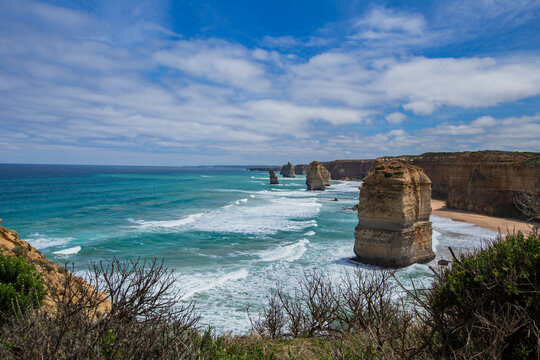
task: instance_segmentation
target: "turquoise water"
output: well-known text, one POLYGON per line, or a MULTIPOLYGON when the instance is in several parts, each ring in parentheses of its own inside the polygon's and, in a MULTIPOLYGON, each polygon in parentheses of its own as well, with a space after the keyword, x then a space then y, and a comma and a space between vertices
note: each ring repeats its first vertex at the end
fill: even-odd
MULTIPOLYGON (((218 331, 231 330, 240 334, 250 327, 245 309, 249 305, 255 310, 265 302, 265 295, 276 285, 292 291, 305 271, 320 270, 337 279, 356 265, 352 262, 356 213, 348 209, 358 202, 359 182, 336 182, 324 192, 306 192, 304 175, 293 179, 280 178, 280 185, 268 185, 268 173, 246 171, 240 168, 200 168, 10 165, 0 165, 0 218, 4 219, 2 225, 18 231, 21 237, 42 251, 48 258, 60 262, 66 260, 74 262, 77 271, 83 273, 93 261, 115 257, 165 258, 165 264, 182 275, 177 285, 185 295, 185 299, 194 301, 204 324, 213 325, 218 331)), ((484 238, 496 236, 495 232, 432 215, 434 234, 434 248, 438 258, 448 258, 447 246, 451 246, 458 251, 479 246, 484 238)), ((413 265, 397 272, 402 281, 429 281, 430 272, 426 265, 413 265)))

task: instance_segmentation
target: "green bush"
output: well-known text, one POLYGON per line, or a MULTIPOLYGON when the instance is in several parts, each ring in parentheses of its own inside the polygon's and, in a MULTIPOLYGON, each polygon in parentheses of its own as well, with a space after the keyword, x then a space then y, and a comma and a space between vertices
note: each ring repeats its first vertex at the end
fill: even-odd
POLYGON ((28 260, 22 257, 14 257, 0 253, 0 322, 11 315, 23 313, 32 306, 41 304, 45 296, 45 288, 41 277, 35 270, 28 260))
POLYGON ((540 240, 535 236, 525 237, 522 233, 494 241, 492 245, 473 254, 462 255, 454 260, 452 267, 440 275, 428 296, 428 308, 431 314, 434 327, 440 337, 441 351, 445 353, 459 353, 465 356, 491 356, 516 359, 535 359, 539 358, 540 296, 540 240))

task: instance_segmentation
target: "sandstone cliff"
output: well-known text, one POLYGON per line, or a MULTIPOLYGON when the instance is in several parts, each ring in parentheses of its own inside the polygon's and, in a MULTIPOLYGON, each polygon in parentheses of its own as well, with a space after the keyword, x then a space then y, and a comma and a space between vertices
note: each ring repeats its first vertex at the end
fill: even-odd
POLYGON ((333 160, 335 161, 322 162, 326 169, 327 168, 330 173, 333 180, 360 180, 364 178, 373 166, 376 160, 333 160))
MULTIPOLYGON (((44 300, 42 308, 47 311, 55 312, 56 306, 53 299, 63 294, 67 274, 67 270, 59 266, 54 262, 46 259, 38 250, 25 241, 20 239, 16 231, 9 230, 4 227, 0 226, 0 252, 13 256, 23 256, 34 266, 36 270, 43 278, 47 290, 47 294, 44 300)), ((110 303, 107 299, 98 309, 103 313, 110 307, 110 303)), ((84 287, 91 287, 84 279, 78 277, 73 277, 84 287)))
POLYGON ((309 166, 307 170, 306 183, 308 190, 325 190, 325 187, 331 185, 331 177, 328 171, 321 163, 317 161, 313 161, 309 166))
MULTIPOLYGON (((375 162, 372 158, 367 160, 337 160, 325 162, 322 162, 323 166, 329 171, 333 180, 359 180, 363 179, 372 167, 375 162)), ((300 164, 295 166, 295 170, 296 174, 306 174, 308 165, 300 164)))
POLYGON ((295 173, 295 169, 293 165, 289 162, 287 164, 282 166, 280 174, 284 177, 290 178, 294 178, 296 177, 295 173))
POLYGON ((475 212, 498 216, 515 216, 519 215, 514 205, 514 196, 524 190, 540 193, 540 154, 496 151, 479 151, 475 152, 449 153, 428 153, 417 156, 407 156, 395 158, 421 167, 432 181, 434 197, 446 198, 447 207, 450 208, 475 212))
POLYGON ((307 173, 307 169, 309 165, 303 164, 299 164, 294 166, 294 170, 295 174, 304 175, 308 174, 307 173))
POLYGON ((434 258, 434 254, 432 250, 432 228, 429 219, 431 211, 431 182, 422 169, 396 161, 381 161, 376 164, 366 177, 360 193, 360 200, 358 210, 358 224, 355 230, 355 240, 354 251, 359 261, 370 264, 389 267, 400 267, 409 265, 416 262, 426 262, 434 258))
POLYGON ((274 170, 271 169, 269 170, 270 184, 279 184, 279 181, 276 175, 274 170))

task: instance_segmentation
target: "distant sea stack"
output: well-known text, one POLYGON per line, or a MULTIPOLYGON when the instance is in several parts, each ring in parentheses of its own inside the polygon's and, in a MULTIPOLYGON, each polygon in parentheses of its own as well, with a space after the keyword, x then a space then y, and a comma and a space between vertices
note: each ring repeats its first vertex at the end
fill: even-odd
MULTIPOLYGON (((343 180, 347 181, 354 180, 359 180, 363 179, 373 166, 376 160, 372 159, 368 159, 366 160, 337 160, 325 162, 322 162, 323 166, 330 172, 332 180, 343 180)), ((295 165, 295 170, 296 174, 306 174, 308 165, 303 164, 295 165)))
POLYGON ((307 164, 297 164, 299 165, 295 165, 294 170, 295 170, 295 174, 305 175, 307 174, 307 170, 308 166, 307 164))
POLYGON ((362 180, 366 176, 373 166, 375 162, 374 158, 369 160, 337 160, 325 162, 322 163, 325 168, 329 171, 333 180, 346 180, 344 181, 357 180, 355 181, 362 180))
POLYGON ((321 163, 317 161, 312 161, 309 165, 306 178, 307 190, 325 190, 325 187, 331 185, 331 176, 327 169, 321 163))
POLYGON ((355 240, 354 251, 358 260, 364 263, 387 267, 402 267, 417 262, 426 262, 432 260, 435 256, 432 250, 432 227, 429 218, 431 211, 431 182, 421 168, 396 161, 377 162, 374 167, 364 179, 364 183, 360 193, 358 212, 359 222, 355 230, 355 240))
POLYGON ((540 153, 522 152, 488 151, 477 151, 473 152, 449 153, 427 153, 417 156, 409 156, 397 157, 396 159, 422 168, 433 183, 433 196, 445 198, 447 207, 450 208, 504 217, 517 217, 519 213, 514 204, 514 197, 524 191, 528 191, 536 194, 540 194, 540 153))
POLYGON ((276 175, 274 170, 272 169, 270 169, 269 172, 270 180, 270 184, 279 184, 279 181, 276 175))
POLYGON ((296 177, 295 173, 295 169, 293 165, 289 162, 287 164, 282 166, 280 174, 284 177, 289 178, 294 178, 296 177))

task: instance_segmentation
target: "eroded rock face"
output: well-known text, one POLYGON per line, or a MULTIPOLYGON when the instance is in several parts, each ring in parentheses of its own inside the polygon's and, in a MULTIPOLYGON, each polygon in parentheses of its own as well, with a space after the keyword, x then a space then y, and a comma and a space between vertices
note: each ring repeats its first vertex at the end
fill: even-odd
POLYGON ((293 165, 289 162, 287 164, 282 166, 281 168, 281 172, 280 172, 283 177, 291 178, 295 178, 296 177, 295 173, 295 169, 293 165))
POLYGON ((317 161, 312 161, 309 165, 306 176, 306 184, 308 190, 325 190, 326 186, 331 186, 331 176, 328 170, 321 163, 317 161))
MULTIPOLYGON (((323 166, 329 171, 333 180, 362 180, 371 169, 376 160, 372 159, 366 160, 337 160, 325 162, 322 162, 323 166)), ((296 174, 306 174, 307 172, 308 165, 303 164, 295 165, 295 170, 296 174)))
MULTIPOLYGON (((45 311, 55 312, 56 306, 54 299, 63 293, 67 275, 65 269, 59 266, 54 262, 46 259, 38 250, 25 241, 20 239, 17 233, 4 227, 0 226, 0 250, 3 254, 7 254, 13 256, 23 256, 33 265, 38 273, 40 273, 47 289, 47 294, 44 300, 42 307, 45 311)), ((107 300, 97 308, 103 313, 110 309, 110 302, 107 300)), ((75 276, 74 280, 80 283, 84 287, 92 287, 84 279, 75 276)), ((106 296, 104 293, 100 296, 106 296)))
POLYGON ((279 181, 276 175, 274 170, 270 169, 269 172, 270 180, 270 184, 279 184, 279 181))
POLYGON ((540 193, 540 154, 536 153, 505 152, 499 151, 478 151, 476 152, 446 153, 428 153, 417 156, 396 158, 409 163, 421 167, 433 182, 433 195, 445 198, 449 208, 475 212, 498 216, 515 216, 519 214, 514 205, 514 197, 524 190, 540 193))
POLYGON ((295 174, 306 175, 307 173, 307 169, 309 165, 305 164, 297 164, 299 165, 295 165, 294 170, 295 168, 295 174))
POLYGON ((329 171, 333 180, 355 180, 357 181, 362 179, 366 176, 373 166, 376 160, 335 160, 333 161, 323 162, 324 167, 329 171))
POLYGON ((366 177, 360 193, 360 200, 358 210, 358 216, 359 222, 355 230, 355 240, 354 251, 359 261, 365 263, 388 267, 402 267, 417 262, 426 262, 432 260, 435 256, 432 250, 432 228, 429 219, 431 212, 431 182, 422 169, 396 161, 388 161, 375 164, 373 168, 366 177))

